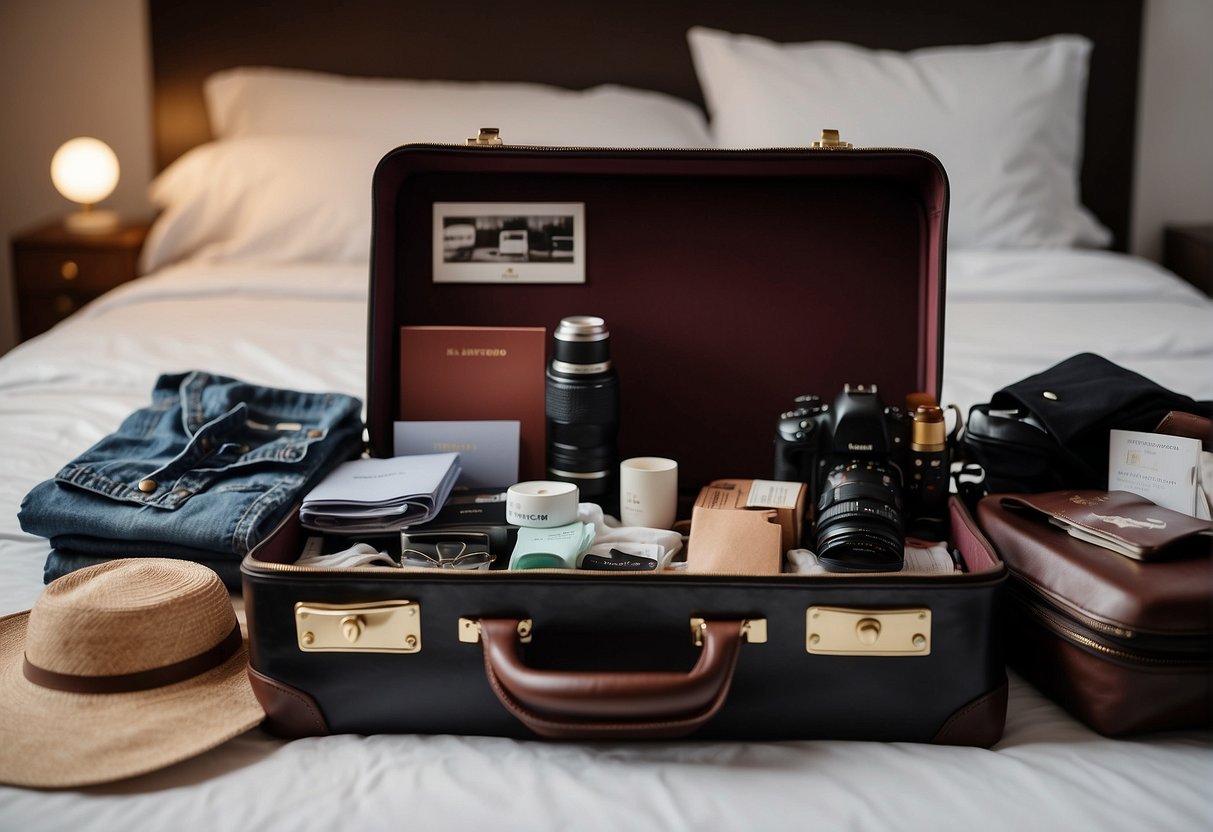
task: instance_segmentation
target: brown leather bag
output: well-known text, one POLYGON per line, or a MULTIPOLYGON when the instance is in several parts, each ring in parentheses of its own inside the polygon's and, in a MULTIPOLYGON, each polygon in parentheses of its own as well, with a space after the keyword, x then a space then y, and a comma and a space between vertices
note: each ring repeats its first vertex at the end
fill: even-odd
POLYGON ((1008 508, 1001 495, 991 495, 978 503, 977 522, 1009 567, 1008 600, 1003 605, 1007 662, 1042 691, 1094 729, 1106 735, 1209 725, 1213 711, 1213 674, 1210 655, 1213 620, 1213 560, 1208 552, 1180 559, 1141 562, 1077 539, 1033 514, 1008 508))

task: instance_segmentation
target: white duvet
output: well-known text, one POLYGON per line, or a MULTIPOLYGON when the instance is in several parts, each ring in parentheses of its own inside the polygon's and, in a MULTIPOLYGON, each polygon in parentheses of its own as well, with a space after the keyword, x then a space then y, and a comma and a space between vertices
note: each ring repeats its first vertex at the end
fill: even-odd
MULTIPOLYGON (((1128 741, 1105 740, 1079 724, 1014 676, 1005 737, 993 750, 857 742, 561 744, 444 736, 338 736, 285 743, 255 730, 214 751, 158 773, 104 787, 48 794, 0 787, 0 829, 473 829, 932 829, 1198 829, 1213 823, 1213 743, 1206 732, 1184 732, 1128 741)), ((171 269, 124 286, 0 361, 0 530, 0 615, 29 608, 39 593, 47 543, 21 533, 15 517, 22 495, 144 403, 158 373, 200 368, 263 384, 364 395, 366 267, 341 264, 277 266, 197 264, 171 269)), ((1213 399, 1213 303, 1156 266, 1118 254, 1060 251, 1044 253, 955 252, 949 260, 944 399, 966 409, 1001 387, 1079 351, 1094 351, 1183 393, 1213 399)))

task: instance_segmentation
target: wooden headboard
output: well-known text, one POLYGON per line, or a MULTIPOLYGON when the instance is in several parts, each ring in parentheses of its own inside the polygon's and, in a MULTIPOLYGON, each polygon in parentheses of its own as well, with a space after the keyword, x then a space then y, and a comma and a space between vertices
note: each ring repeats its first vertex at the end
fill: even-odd
POLYGON ((659 0, 655 2, 558 0, 483 3, 436 0, 148 0, 153 60, 155 147, 159 169, 210 136, 200 85, 215 70, 244 65, 293 67, 364 76, 543 82, 575 89, 611 82, 666 92, 703 105, 684 34, 695 24, 782 41, 842 40, 870 47, 904 50, 923 46, 1029 40, 1055 33, 1077 33, 1093 40, 1081 185, 1083 201, 1115 234, 1114 248, 1125 251, 1128 243, 1143 0, 1068 0, 1058 3, 983 3, 970 0, 849 0, 840 4, 802 0, 659 0))

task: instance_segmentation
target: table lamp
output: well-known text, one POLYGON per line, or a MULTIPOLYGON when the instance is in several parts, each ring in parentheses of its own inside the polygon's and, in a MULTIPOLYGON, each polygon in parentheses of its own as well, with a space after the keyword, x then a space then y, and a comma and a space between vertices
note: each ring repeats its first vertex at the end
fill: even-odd
POLYGON ((112 193, 119 179, 119 163, 113 150, 102 141, 89 137, 79 137, 67 141, 54 154, 51 164, 51 178, 57 190, 68 199, 81 204, 80 210, 65 217, 65 228, 76 233, 93 234, 106 233, 114 230, 120 225, 115 211, 94 209, 94 205, 112 193))

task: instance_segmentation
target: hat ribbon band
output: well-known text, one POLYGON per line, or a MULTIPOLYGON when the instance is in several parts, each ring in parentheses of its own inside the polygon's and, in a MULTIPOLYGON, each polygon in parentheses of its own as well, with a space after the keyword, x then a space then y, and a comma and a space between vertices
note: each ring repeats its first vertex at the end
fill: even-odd
POLYGON ((171 664, 132 673, 101 676, 91 676, 61 673, 45 669, 31 663, 28 657, 24 658, 23 670, 25 678, 33 684, 43 687, 67 692, 97 694, 132 692, 165 686, 186 680, 219 666, 238 650, 243 641, 239 625, 237 622, 228 635, 213 647, 199 654, 171 664))

